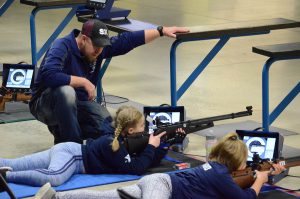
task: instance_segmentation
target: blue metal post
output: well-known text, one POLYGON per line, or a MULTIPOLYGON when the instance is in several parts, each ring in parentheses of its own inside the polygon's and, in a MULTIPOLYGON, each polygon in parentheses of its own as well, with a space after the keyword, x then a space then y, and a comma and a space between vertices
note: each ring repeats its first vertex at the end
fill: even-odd
POLYGON ((64 19, 58 26, 56 29, 49 38, 44 44, 41 48, 37 53, 37 60, 39 60, 48 49, 51 44, 58 36, 63 30, 72 19, 76 12, 78 6, 73 6, 69 13, 68 13, 64 19))
POLYGON ((177 106, 177 91, 176 84, 177 86, 176 77, 176 50, 177 46, 183 41, 177 40, 172 44, 170 52, 170 83, 171 101, 171 106, 177 106))
POLYGON ((281 113, 288 105, 298 94, 300 91, 300 82, 298 82, 298 83, 289 93, 280 103, 273 111, 270 115, 269 118, 269 124, 270 126, 273 122, 281 113))
MULTIPOLYGON (((177 91, 176 84, 176 49, 179 44, 183 42, 195 41, 195 39, 191 40, 187 40, 181 41, 183 40, 177 40, 172 44, 170 54, 170 66, 171 86, 171 105, 173 106, 177 106, 177 102, 186 91, 211 61, 227 42, 228 41, 230 37, 221 37, 219 41, 218 42, 202 61, 190 75, 177 91)), ((200 40, 202 39, 198 39, 196 40, 200 40)))
POLYGON ((51 44, 63 30, 66 26, 71 20, 76 13, 76 11, 79 6, 79 5, 73 6, 75 5, 69 6, 71 5, 64 5, 64 6, 44 7, 37 7, 32 10, 30 17, 30 27, 31 45, 32 63, 33 65, 37 65, 38 60, 39 60, 49 47, 51 44), (36 38, 36 36, 35 17, 38 11, 43 10, 57 9, 60 8, 72 8, 71 10, 64 19, 58 26, 56 29, 42 47, 39 51, 37 51, 36 38))
POLYGON ((40 10, 37 8, 36 8, 32 10, 30 17, 30 29, 31 45, 31 52, 32 60, 32 64, 36 66, 37 64, 36 51, 37 53, 36 40, 36 34, 35 21, 35 17, 36 13, 40 10))
POLYGON ((178 101, 181 97, 191 85, 195 80, 202 72, 208 65, 211 61, 217 54, 227 42, 229 39, 229 37, 222 37, 209 53, 206 56, 202 61, 195 69, 186 80, 178 90, 177 95, 178 99, 177 99, 178 101))
POLYGON ((272 64, 277 61, 284 60, 299 59, 300 57, 298 56, 285 56, 287 57, 275 58, 270 58, 265 62, 262 73, 262 112, 263 128, 265 131, 269 131, 269 127, 276 119, 289 104, 298 94, 300 91, 300 81, 286 96, 277 106, 272 112, 273 113, 269 114, 269 70, 272 64))
POLYGON ((7 12, 6 11, 14 1, 15 0, 6 0, 6 1, 0 8, 0 17, 5 13, 3 12, 7 12))
POLYGON ((269 93, 269 70, 270 66, 276 61, 272 58, 269 58, 265 63, 263 68, 262 75, 262 110, 263 128, 265 131, 269 131, 269 93))
POLYGON ((107 58, 104 63, 101 67, 98 77, 97 90, 97 98, 96 98, 98 103, 101 103, 102 101, 102 79, 105 73, 107 68, 108 68, 109 64, 110 64, 111 58, 107 58))

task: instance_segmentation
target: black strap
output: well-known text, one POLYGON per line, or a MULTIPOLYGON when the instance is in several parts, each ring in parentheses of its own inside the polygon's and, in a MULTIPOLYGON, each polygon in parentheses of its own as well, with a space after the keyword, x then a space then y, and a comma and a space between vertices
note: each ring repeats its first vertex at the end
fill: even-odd
POLYGON ((129 194, 123 190, 121 189, 117 189, 119 195, 121 199, 138 199, 134 197, 129 194))
POLYGON ((16 199, 15 195, 13 193, 7 184, 5 180, 1 174, 0 176, 0 192, 5 192, 3 191, 7 192, 11 199, 16 199))

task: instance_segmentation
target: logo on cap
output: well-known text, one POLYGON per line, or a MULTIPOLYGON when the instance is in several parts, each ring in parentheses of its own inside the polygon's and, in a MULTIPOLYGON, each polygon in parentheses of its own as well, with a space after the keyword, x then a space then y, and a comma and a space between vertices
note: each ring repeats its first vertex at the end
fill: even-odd
POLYGON ((109 30, 100 28, 99 30, 99 34, 102 35, 108 35, 108 31, 109 30))

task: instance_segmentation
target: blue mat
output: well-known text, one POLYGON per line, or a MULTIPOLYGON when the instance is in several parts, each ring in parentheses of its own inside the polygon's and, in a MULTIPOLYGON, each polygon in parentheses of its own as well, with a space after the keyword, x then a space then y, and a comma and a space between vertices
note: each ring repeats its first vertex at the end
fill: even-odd
MULTIPOLYGON (((142 177, 137 175, 115 174, 101 174, 97 175, 81 174, 73 175, 70 180, 54 189, 58 191, 63 191, 81 188, 96 186, 115 183, 136 180, 142 177)), ((163 159, 159 167, 150 168, 147 174, 154 173, 171 173, 183 171, 183 170, 178 171, 174 171, 173 167, 174 163, 183 162, 189 162, 192 168, 198 166, 204 162, 191 158, 179 153, 169 151, 167 156, 163 159)), ((17 184, 11 183, 7 183, 17 198, 29 197, 35 195, 40 188, 41 187, 34 187, 26 185, 17 184)), ((9 199, 9 195, 5 192, 1 192, 0 195, 0 199, 9 199)))
MULTIPOLYGON (((72 190, 75 189, 89 187, 102 185, 122 182, 136 180, 140 179, 142 176, 135 175, 117 174, 104 174, 96 175, 82 174, 78 174, 73 176, 72 176, 70 180, 65 183, 64 184, 54 188, 55 190, 60 191, 72 190)), ((17 198, 29 197, 35 195, 40 188, 41 187, 32 187, 32 186, 16 184, 12 183, 8 183, 9 186, 17 198)), ((6 192, 2 192, 1 194, 0 192, 0 198, 3 199, 8 199, 10 198, 6 192)), ((179 170, 181 171, 177 171, 165 172, 167 173, 171 173, 185 171, 183 170, 179 170)))
POLYGON ((300 197, 300 193, 297 193, 298 191, 295 192, 291 190, 287 189, 274 185, 267 185, 267 184, 263 186, 258 197, 258 199, 283 199, 281 198, 288 199, 299 199, 300 197))
MULTIPOLYGON (((56 187, 55 186, 55 190, 60 191, 70 190, 75 189, 94 186, 114 183, 127 181, 136 180, 140 178, 141 176, 134 175, 108 174, 95 175, 81 174, 77 174, 72 177, 69 181, 60 186, 56 187)), ((32 196, 36 194, 36 192, 41 188, 39 187, 34 187, 30 186, 11 183, 8 183, 11 189, 17 198, 20 198, 32 196)), ((6 192, 2 192, 0 195, 0 199, 8 199, 10 198, 6 192)))
MULTIPOLYGON (((79 175, 74 175, 69 181, 60 186, 54 188, 58 191, 63 191, 81 188, 108 184, 128 181, 135 180, 136 180, 142 177, 142 176, 133 175, 109 174, 94 175, 82 174, 77 174, 79 175)), ((35 195, 36 193, 40 188, 41 187, 35 187, 23 185, 13 184, 15 183, 9 183, 9 185, 12 190, 17 198, 29 197, 35 195)), ((270 186, 265 186, 261 189, 262 193, 270 192, 274 190, 276 190, 280 187, 270 186)), ((5 191, 0 194, 0 199, 8 199, 10 198, 5 191)), ((286 196, 291 196, 290 194, 286 193, 285 197, 286 196)), ((173 171, 172 172, 168 172, 166 173, 179 172, 177 171, 173 171)))

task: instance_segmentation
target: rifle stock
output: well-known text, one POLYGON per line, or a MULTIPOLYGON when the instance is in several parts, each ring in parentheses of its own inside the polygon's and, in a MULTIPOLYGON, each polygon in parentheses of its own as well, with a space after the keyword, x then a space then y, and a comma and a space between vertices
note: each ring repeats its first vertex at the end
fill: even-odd
POLYGON ((237 171, 232 172, 232 175, 235 183, 237 184, 243 189, 250 187, 254 182, 255 181, 255 177, 251 168, 246 168, 245 170, 237 171))
POLYGON ((2 96, 0 96, 0 112, 3 112, 5 109, 5 103, 8 102, 15 101, 28 102, 31 98, 31 94, 19 93, 8 93, 2 96))
MULTIPOLYGON (((232 172, 232 176, 235 183, 241 187, 243 189, 248 188, 252 186, 256 178, 254 169, 250 167, 248 167, 245 169, 232 172)), ((263 162, 257 166, 255 170, 262 171, 269 171, 272 167, 272 163, 270 162, 263 162)), ((285 168, 287 169, 291 167, 298 166, 300 166, 300 161, 298 161, 287 163, 283 160, 281 160, 277 163, 284 165, 285 168)))

